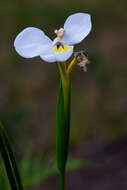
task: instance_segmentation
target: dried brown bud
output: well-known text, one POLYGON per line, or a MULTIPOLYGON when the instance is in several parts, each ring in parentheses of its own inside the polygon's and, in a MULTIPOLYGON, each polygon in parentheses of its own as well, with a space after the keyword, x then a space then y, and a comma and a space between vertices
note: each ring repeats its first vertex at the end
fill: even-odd
POLYGON ((77 65, 79 65, 83 70, 84 71, 86 72, 87 70, 86 64, 89 64, 90 63, 88 59, 88 55, 86 51, 79 51, 81 52, 76 52, 75 51, 74 56, 77 57, 77 65))

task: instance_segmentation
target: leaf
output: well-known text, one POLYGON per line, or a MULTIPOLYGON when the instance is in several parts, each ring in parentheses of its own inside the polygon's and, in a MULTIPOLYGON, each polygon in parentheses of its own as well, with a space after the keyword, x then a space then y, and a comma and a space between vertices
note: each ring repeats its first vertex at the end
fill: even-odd
POLYGON ((10 188, 11 190, 10 185, 6 171, 3 161, 0 163, 0 189, 3 190, 10 190, 10 188))
POLYGON ((69 137, 70 131, 70 112, 71 94, 71 82, 70 77, 67 82, 68 82, 68 90, 66 99, 66 103, 65 100, 63 90, 62 82, 60 83, 60 87, 58 99, 57 110, 56 127, 56 149, 57 165, 58 169, 59 169, 61 181, 62 185, 61 185, 61 189, 64 189, 63 185, 64 187, 64 180, 66 165, 66 163, 68 155, 69 137))
POLYGON ((0 123, 0 150, 4 163, 6 170, 6 171, 10 184, 12 190, 23 190, 21 181, 17 166, 11 146, 6 132, 2 125, 1 121, 0 123))

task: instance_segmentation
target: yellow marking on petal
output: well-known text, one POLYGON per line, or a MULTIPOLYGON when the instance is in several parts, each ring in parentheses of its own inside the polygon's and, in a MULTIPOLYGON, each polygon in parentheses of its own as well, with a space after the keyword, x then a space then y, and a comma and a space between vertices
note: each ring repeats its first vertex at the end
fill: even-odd
POLYGON ((53 52, 58 52, 57 46, 54 46, 53 50, 55 51, 53 52))
POLYGON ((70 50, 69 46, 65 45, 64 46, 64 50, 66 51, 70 50))
POLYGON ((58 52, 63 52, 64 50, 62 46, 60 46, 58 50, 58 52))
POLYGON ((60 46, 59 45, 59 49, 56 44, 53 48, 53 49, 55 53, 60 52, 62 52, 70 50, 70 47, 66 45, 60 46))

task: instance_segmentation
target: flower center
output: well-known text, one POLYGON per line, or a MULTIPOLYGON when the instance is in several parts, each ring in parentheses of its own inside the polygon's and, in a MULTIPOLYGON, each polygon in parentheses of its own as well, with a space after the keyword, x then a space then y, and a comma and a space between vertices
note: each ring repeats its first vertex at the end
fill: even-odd
POLYGON ((56 45, 58 50, 59 49, 61 45, 62 48, 64 48, 64 46, 62 42, 58 41, 57 43, 56 41, 55 47, 56 45))
POLYGON ((58 29, 60 30, 56 30, 54 31, 57 36, 54 40, 53 43, 53 49, 55 53, 60 52, 62 52, 70 50, 70 47, 68 45, 64 45, 64 44, 62 40, 62 39, 64 35, 65 30, 62 28, 58 29))
POLYGON ((57 29, 54 31, 57 36, 58 39, 61 40, 62 40, 62 39, 64 35, 65 30, 62 28, 61 27, 58 31, 57 29))
POLYGON ((62 42, 58 41, 57 41, 54 46, 53 50, 55 51, 53 52, 62 52, 70 50, 70 47, 66 45, 65 46, 62 42))

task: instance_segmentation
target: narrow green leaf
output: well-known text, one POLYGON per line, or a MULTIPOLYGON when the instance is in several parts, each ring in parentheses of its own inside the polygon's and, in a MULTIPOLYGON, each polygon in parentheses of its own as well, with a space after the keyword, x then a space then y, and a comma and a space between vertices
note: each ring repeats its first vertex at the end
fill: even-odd
POLYGON ((70 127, 70 112, 71 94, 71 81, 72 80, 68 79, 68 90, 66 100, 66 102, 64 102, 64 96, 62 82, 60 83, 60 87, 58 99, 57 110, 56 128, 56 147, 57 165, 58 169, 59 169, 61 181, 61 190, 64 190, 64 182, 66 165, 68 154, 69 139, 70 127))
POLYGON ((0 150, 5 166, 8 177, 10 184, 12 190, 23 190, 22 185, 20 178, 20 177, 17 166, 16 161, 14 157, 14 156, 9 140, 6 132, 1 123, 0 121, 0 150))

